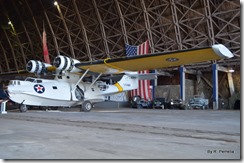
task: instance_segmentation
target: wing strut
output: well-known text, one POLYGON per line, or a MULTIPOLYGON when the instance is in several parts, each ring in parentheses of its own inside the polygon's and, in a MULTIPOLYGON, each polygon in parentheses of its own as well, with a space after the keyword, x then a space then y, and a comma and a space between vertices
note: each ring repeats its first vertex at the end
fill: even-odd
POLYGON ((74 87, 71 91, 71 92, 74 91, 74 90, 76 87, 85 76, 88 72, 89 70, 88 68, 85 72, 80 78, 77 82, 74 87))
POLYGON ((87 89, 88 90, 94 85, 96 81, 100 78, 103 73, 100 73, 96 79, 91 83, 87 89))

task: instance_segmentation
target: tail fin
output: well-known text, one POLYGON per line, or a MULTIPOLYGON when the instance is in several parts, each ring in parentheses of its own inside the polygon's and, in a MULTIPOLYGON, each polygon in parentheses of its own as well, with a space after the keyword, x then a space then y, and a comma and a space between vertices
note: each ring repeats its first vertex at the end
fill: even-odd
POLYGON ((138 87, 138 80, 146 80, 157 79, 157 75, 159 74, 153 73, 144 74, 140 74, 137 72, 126 72, 125 74, 118 83, 123 91, 131 90, 139 88, 138 87))
POLYGON ((118 83, 123 90, 124 91, 126 91, 136 89, 138 88, 138 78, 134 76, 135 74, 136 76, 137 72, 131 72, 126 74, 125 74, 118 83))

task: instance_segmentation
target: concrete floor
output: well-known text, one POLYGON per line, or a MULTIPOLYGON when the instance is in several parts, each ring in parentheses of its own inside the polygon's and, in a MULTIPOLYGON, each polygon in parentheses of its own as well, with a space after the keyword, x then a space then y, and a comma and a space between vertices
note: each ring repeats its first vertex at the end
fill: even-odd
POLYGON ((0 158, 3 159, 240 159, 240 111, 187 110, 135 109, 126 108, 96 109, 94 108, 90 113, 79 112, 74 109, 71 111, 44 111, 34 110, 24 113, 10 111, 6 114, 0 115, 0 158))

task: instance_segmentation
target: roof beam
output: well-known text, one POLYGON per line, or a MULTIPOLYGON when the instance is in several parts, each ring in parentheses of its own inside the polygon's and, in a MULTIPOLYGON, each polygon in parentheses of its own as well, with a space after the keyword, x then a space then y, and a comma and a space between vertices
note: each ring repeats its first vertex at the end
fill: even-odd
POLYGON ((72 0, 73 5, 78 19, 79 23, 81 27, 83 36, 84 36, 84 40, 87 52, 88 52, 88 57, 91 62, 92 60, 91 51, 89 45, 88 37, 87 34, 86 29, 79 13, 79 11, 77 7, 76 0, 72 0))
POLYGON ((144 0, 141 0, 142 10, 143 8, 143 14, 145 22, 146 29, 149 42, 150 48, 151 53, 154 53, 155 51, 154 45, 153 42, 152 32, 151 30, 149 16, 147 15, 149 15, 146 7, 145 4, 144 0))
POLYGON ((215 42, 214 33, 213 28, 214 30, 213 26, 213 22, 211 14, 210 3, 209 5, 209 0, 205 0, 203 1, 204 3, 205 15, 207 19, 208 36, 209 40, 211 43, 212 46, 215 42))
POLYGON ((17 71, 19 71, 19 69, 16 59, 16 55, 14 51, 13 47, 7 34, 5 30, 6 29, 3 29, 5 36, 9 44, 11 51, 14 61, 14 64, 17 71))
POLYGON ((178 47, 179 50, 182 50, 183 46, 182 45, 182 41, 180 29, 179 24, 179 20, 177 16, 177 14, 175 0, 170 0, 171 6, 172 15, 174 24, 175 34, 178 47))
MULTIPOLYGON (((5 61, 7 68, 7 70, 9 73, 10 69, 7 57, 6 52, 6 51, 3 46, 1 42, 0 41, 0 46, 2 50, 3 54, 4 57, 3 57, 5 61)), ((2 71, 3 71, 3 70, 2 69, 2 71)))
POLYGON ((101 16, 98 10, 97 5, 95 0, 92 0, 93 5, 97 16, 98 21, 100 25, 101 32, 103 40, 104 47, 105 53, 108 59, 109 58, 110 58, 108 46, 108 42, 107 42, 105 30, 104 25, 102 21, 101 16))
POLYGON ((58 3, 56 4, 58 5, 56 5, 61 19, 63 23, 67 36, 69 44, 71 54, 73 58, 77 58, 75 56, 73 45, 71 38, 70 33, 69 31, 66 23, 62 12, 58 3))
POLYGON ((122 27, 122 32, 124 40, 125 43, 128 44, 129 44, 128 39, 127 33, 126 29, 125 22, 121 9, 120 5, 119 4, 118 0, 115 0, 116 7, 119 15, 121 27, 122 27))
MULTIPOLYGON (((14 32, 16 35, 15 34, 16 38, 16 39, 19 45, 22 57, 24 65, 26 65, 26 59, 25 54, 23 49, 23 45, 20 40, 18 35, 14 28, 13 27, 14 32)), ((19 17, 19 19, 22 19, 16 6, 15 1, 13 2, 12 0, 13 7, 14 5, 15 10, 17 13, 19 17)), ((23 25, 21 26, 24 26, 23 19, 21 24, 23 25)))

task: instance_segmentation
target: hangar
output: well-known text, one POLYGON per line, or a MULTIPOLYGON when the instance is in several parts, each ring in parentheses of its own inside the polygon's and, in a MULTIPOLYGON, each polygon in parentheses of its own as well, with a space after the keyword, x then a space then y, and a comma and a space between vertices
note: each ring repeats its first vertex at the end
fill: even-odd
MULTIPOLYGON (((170 1, 166 0, 154 1, 132 1, 128 2, 116 0, 114 1, 55 1, 55 3, 50 1, 39 1, 35 2, 27 1, 9 1, 1 0, 1 49, 2 58, 0 62, 0 68, 1 74, 9 72, 18 72, 25 69, 27 61, 32 59, 43 61, 42 40, 42 33, 45 28, 47 36, 47 44, 51 60, 61 53, 81 61, 88 61, 125 56, 125 44, 138 45, 148 40, 150 53, 165 52, 176 50, 181 50, 198 47, 202 47, 219 43, 223 44, 231 50, 236 57, 228 60, 221 60, 216 62, 219 67, 219 96, 225 103, 224 108, 234 108, 234 102, 240 98, 240 2, 227 0, 221 1, 210 1, 206 0, 198 1, 170 1), (226 73, 226 69, 232 69, 235 73, 226 73)), ((180 86, 179 67, 174 67, 157 70, 174 74, 174 77, 161 76, 157 81, 157 85, 154 94, 155 97, 167 96, 167 98, 183 98, 187 101, 191 97, 196 94, 201 95, 209 99, 212 105, 213 97, 212 64, 216 61, 211 61, 198 64, 184 66, 187 72, 201 73, 201 75, 193 75, 186 73, 186 79, 193 78, 193 80, 186 81, 186 86, 188 91, 184 92, 185 96, 179 95, 179 89, 173 90, 169 85, 180 86), (170 94, 166 92, 172 90, 170 94)))
MULTIPOLYGON (((226 60, 210 61, 197 64, 183 65, 180 67, 173 67, 157 69, 157 71, 164 75, 159 77, 154 83, 155 89, 152 95, 156 98, 161 97, 168 99, 166 100, 179 98, 187 101, 195 95, 199 95, 209 100, 210 108, 214 110, 231 110, 235 109, 235 104, 240 98, 241 87, 240 82, 241 78, 240 73, 240 59, 241 55, 240 46, 241 37, 240 28, 241 20, 240 1, 234 0, 157 0, 134 0, 130 1, 118 0, 106 1, 108 0, 61 0, 57 1, 43 0, 32 1, 30 0, 0 0, 1 7, 0 14, 1 23, 0 36, 0 50, 1 54, 0 67, 0 81, 2 87, 12 79, 24 79, 26 76, 21 75, 21 71, 26 68, 27 61, 32 59, 43 61, 43 46, 42 44, 43 38, 42 34, 45 29, 47 39, 47 43, 50 59, 53 60, 59 54, 63 54, 81 61, 91 61, 102 59, 122 57, 126 55, 126 44, 137 46, 148 40, 150 53, 165 52, 210 46, 214 44, 223 44, 234 54, 233 58, 226 60)), ((218 154, 225 152, 228 153, 237 153, 238 146, 231 149, 224 149, 206 148, 205 151, 212 153, 217 150, 218 154)), ((214 131, 212 139, 221 131, 214 131)), ((231 139, 232 144, 237 140, 231 139)), ((129 132, 132 129, 124 129, 129 132)), ((236 133, 230 136, 236 137, 236 133)), ((171 134, 171 128, 168 128, 171 134)), ((55 124, 60 123, 56 121, 55 124)), ((201 156, 198 158, 205 158, 201 156)))

